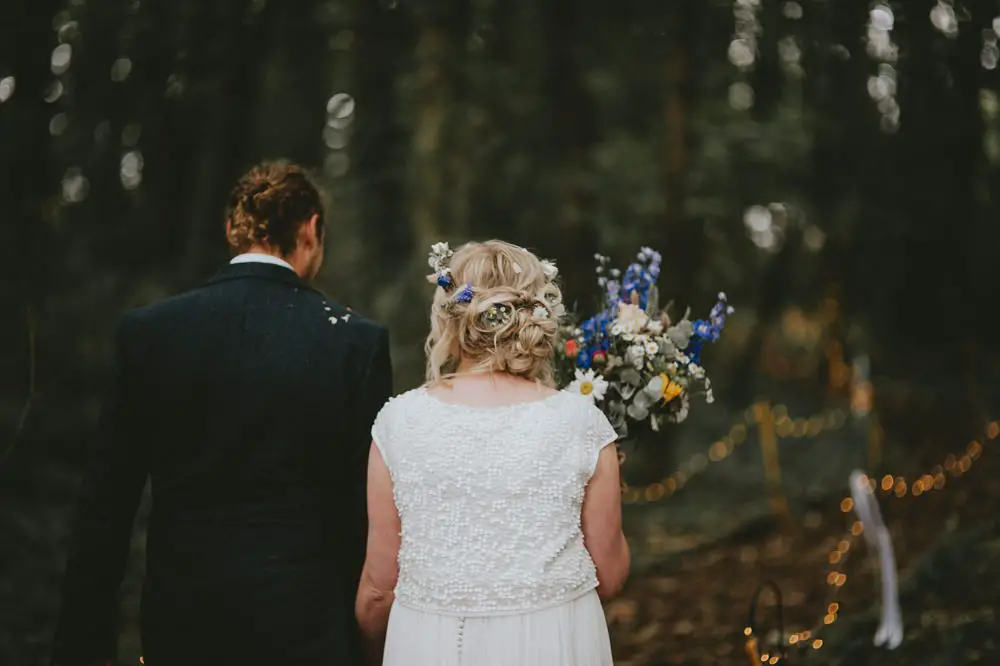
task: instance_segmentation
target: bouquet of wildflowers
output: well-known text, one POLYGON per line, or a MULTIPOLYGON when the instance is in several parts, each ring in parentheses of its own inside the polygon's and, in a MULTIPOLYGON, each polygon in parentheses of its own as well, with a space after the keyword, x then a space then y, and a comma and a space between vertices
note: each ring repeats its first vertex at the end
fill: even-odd
POLYGON ((664 423, 679 423, 687 417, 692 396, 702 395, 708 403, 713 401, 711 383, 700 361, 704 345, 719 338, 727 316, 733 312, 722 292, 707 320, 689 320, 687 313, 677 321, 672 321, 667 308, 659 308, 657 285, 662 255, 645 246, 624 272, 608 268, 609 258, 596 254, 598 283, 603 293, 601 310, 586 320, 563 329, 563 338, 557 358, 560 386, 589 397, 602 409, 622 437, 628 436, 629 424, 647 423, 655 431, 664 423))

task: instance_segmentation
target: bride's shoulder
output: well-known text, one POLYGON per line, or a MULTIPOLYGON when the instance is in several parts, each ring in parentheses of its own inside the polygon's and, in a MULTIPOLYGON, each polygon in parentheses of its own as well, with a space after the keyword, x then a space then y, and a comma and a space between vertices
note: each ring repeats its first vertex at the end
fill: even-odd
POLYGON ((567 409, 584 414, 592 414, 596 412, 600 413, 600 409, 596 405, 593 399, 575 392, 563 390, 558 393, 562 396, 561 403, 567 409))
POLYGON ((418 400, 425 390, 423 386, 399 394, 395 396, 391 396, 379 412, 378 418, 383 419, 392 414, 398 413, 411 407, 418 400))

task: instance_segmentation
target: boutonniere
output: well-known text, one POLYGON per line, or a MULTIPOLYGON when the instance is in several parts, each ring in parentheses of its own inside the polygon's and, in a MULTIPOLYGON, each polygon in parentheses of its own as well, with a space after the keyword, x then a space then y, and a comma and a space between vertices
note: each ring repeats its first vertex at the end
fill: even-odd
POLYGON ((332 314, 332 308, 328 303, 324 302, 324 309, 328 316, 328 320, 331 325, 335 325, 342 321, 348 323, 353 315, 353 311, 349 308, 347 308, 347 312, 339 317, 332 314))

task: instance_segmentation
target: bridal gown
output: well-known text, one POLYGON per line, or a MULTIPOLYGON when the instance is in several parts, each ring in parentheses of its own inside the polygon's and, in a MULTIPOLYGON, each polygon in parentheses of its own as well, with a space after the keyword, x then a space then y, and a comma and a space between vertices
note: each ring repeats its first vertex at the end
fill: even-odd
POLYGON ((390 471, 401 528, 398 583, 390 616, 383 665, 388 666, 612 666, 607 624, 596 592, 597 580, 595 566, 584 544, 580 517, 585 488, 594 471, 601 448, 616 441, 616 432, 601 412, 583 396, 562 392, 533 402, 497 407, 474 407, 443 402, 420 388, 392 399, 375 420, 373 439, 390 471))

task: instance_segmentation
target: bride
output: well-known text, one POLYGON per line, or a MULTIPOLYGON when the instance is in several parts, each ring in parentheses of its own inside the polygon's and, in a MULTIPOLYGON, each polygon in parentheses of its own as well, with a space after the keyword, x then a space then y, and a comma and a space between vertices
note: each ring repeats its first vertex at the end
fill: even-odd
POLYGON ((444 243, 435 246, 431 256, 437 287, 431 310, 431 331, 427 341, 427 385, 390 400, 374 423, 368 482, 369 533, 366 559, 355 611, 373 662, 393 666, 612 666, 610 643, 600 600, 615 595, 627 578, 630 555, 622 530, 619 475, 614 429, 600 411, 584 396, 553 390, 553 358, 562 306, 554 266, 520 247, 495 241, 469 244, 452 253, 444 243))

